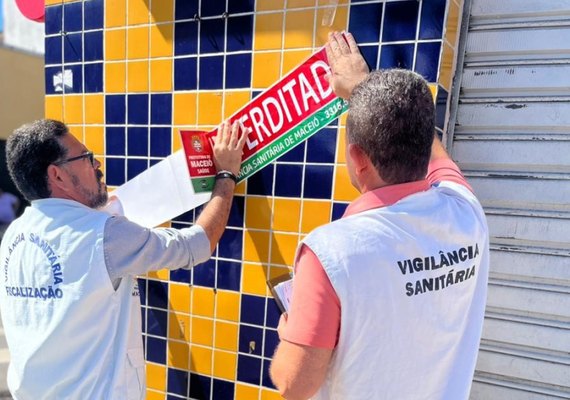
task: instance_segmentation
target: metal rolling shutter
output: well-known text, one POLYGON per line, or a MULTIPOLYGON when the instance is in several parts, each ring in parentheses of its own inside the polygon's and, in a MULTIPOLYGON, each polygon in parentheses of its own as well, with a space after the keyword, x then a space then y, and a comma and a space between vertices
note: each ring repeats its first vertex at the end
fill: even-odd
POLYGON ((491 234, 491 271, 486 319, 471 399, 570 399, 570 0, 472 0, 469 21, 466 27, 464 59, 460 70, 459 103, 452 117, 452 157, 457 160, 485 207, 491 234))

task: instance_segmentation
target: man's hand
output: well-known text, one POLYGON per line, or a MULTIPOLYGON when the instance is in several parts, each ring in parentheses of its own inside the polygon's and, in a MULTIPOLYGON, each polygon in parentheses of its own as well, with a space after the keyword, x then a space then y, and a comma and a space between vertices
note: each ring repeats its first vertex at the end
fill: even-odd
POLYGON ((369 69, 359 50, 352 34, 346 32, 346 41, 339 32, 330 32, 329 39, 326 45, 326 52, 329 64, 331 66, 332 74, 325 76, 335 94, 341 98, 348 99, 356 85, 365 79, 369 72, 369 69))
POLYGON ((287 323, 287 319, 288 315, 285 311, 283 314, 282 312, 277 328, 278 336, 282 341, 283 335, 284 335, 287 323))
POLYGON ((213 151, 214 161, 217 171, 227 170, 233 173, 237 176, 239 173, 243 151, 243 147, 245 143, 247 136, 244 132, 238 140, 239 132, 239 124, 237 120, 230 126, 229 121, 224 121, 218 130, 218 132, 213 141, 213 151))

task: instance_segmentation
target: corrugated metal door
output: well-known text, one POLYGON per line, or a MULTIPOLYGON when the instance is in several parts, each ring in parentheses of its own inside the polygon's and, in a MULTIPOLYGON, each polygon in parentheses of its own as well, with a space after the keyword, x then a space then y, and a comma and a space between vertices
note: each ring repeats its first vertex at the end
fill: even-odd
POLYGON ((570 0, 471 0, 468 25, 464 36, 465 56, 462 65, 458 107, 455 116, 452 151, 485 207, 490 227, 492 261, 487 312, 482 342, 471 399, 570 399, 570 0))

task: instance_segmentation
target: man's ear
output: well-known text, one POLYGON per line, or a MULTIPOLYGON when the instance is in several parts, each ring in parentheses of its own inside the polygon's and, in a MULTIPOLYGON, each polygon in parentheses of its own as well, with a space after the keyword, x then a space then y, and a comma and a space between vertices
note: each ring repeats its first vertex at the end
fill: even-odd
POLYGON ((372 165, 369 158, 359 145, 355 144, 348 144, 348 154, 351 159, 352 163, 356 176, 362 176, 362 174, 367 172, 372 165))
POLYGON ((49 165, 47 171, 48 183, 52 193, 55 192, 67 192, 69 189, 69 185, 70 179, 68 175, 63 168, 60 168, 54 165, 49 165))

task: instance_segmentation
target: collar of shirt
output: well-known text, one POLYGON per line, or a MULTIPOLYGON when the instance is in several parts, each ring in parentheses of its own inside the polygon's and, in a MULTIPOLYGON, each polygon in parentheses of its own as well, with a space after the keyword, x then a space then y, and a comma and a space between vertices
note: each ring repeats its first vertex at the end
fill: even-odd
POLYGON ((364 193, 351 203, 349 204, 342 218, 352 215, 372 209, 389 206, 394 204, 405 197, 420 192, 428 190, 430 186, 428 180, 420 180, 418 181, 386 186, 364 193))

